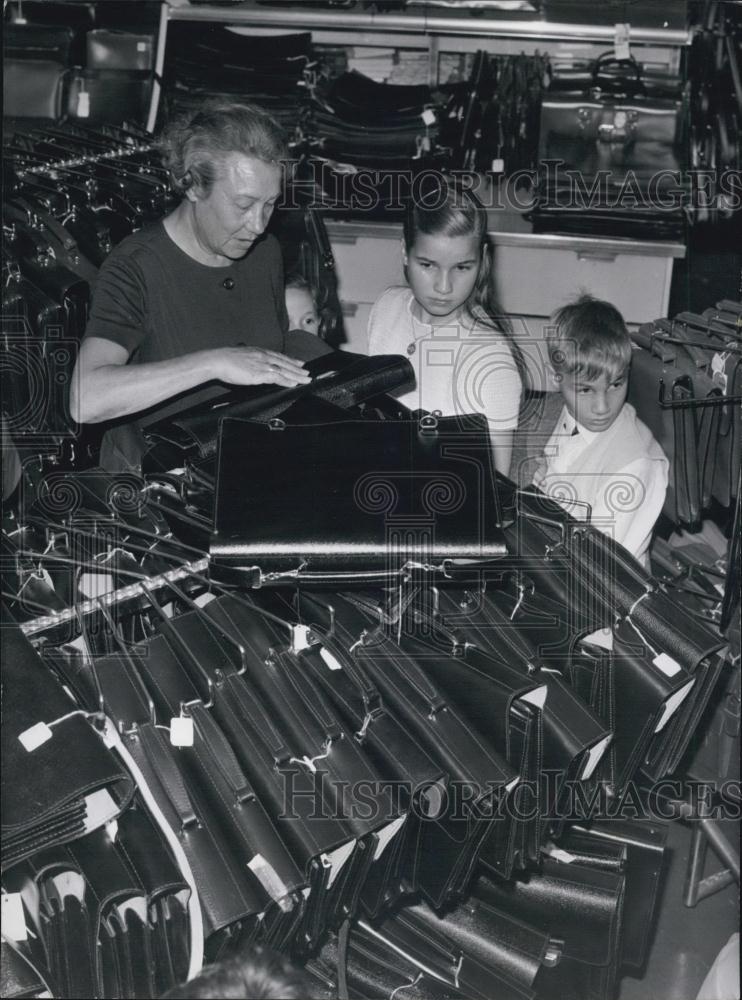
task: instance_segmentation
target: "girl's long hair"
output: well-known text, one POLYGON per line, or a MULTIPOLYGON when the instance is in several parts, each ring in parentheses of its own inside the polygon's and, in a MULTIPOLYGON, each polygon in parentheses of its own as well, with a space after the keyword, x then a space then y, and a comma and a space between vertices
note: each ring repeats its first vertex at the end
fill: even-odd
POLYGON ((419 235, 455 237, 475 237, 478 243, 479 263, 476 282, 464 307, 465 314, 471 322, 500 332, 506 337, 525 390, 527 383, 527 372, 522 352, 513 335, 512 328, 498 301, 495 289, 493 248, 487 234, 488 222, 486 210, 479 199, 462 180, 453 175, 430 172, 420 179, 415 196, 410 200, 403 223, 403 236, 406 252, 410 254, 419 235))

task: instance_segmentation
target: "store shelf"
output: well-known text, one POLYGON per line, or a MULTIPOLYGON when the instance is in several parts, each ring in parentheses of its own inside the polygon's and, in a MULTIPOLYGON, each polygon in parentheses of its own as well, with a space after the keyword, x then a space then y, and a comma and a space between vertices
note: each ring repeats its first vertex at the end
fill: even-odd
MULTIPOLYGON (((685 245, 679 242, 642 240, 621 237, 599 236, 583 236, 517 231, 500 228, 495 214, 490 216, 489 234, 495 244, 501 246, 514 246, 570 250, 587 255, 621 254, 675 258, 685 258, 687 251, 685 245)), ((345 244, 353 243, 360 238, 400 239, 401 224, 379 222, 337 221, 327 218, 325 222, 332 241, 345 244)))

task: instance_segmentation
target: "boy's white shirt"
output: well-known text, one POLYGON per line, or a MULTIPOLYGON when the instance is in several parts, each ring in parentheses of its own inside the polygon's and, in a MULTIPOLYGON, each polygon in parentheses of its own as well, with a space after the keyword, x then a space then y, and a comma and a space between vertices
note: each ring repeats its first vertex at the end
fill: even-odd
POLYGON ((625 403, 614 423, 606 431, 592 432, 578 424, 565 407, 545 448, 546 468, 534 475, 534 483, 559 503, 578 520, 585 519, 585 508, 570 500, 590 503, 592 523, 631 552, 644 566, 648 568, 648 550, 654 526, 664 504, 668 480, 668 460, 649 430, 638 418, 632 404, 625 403))

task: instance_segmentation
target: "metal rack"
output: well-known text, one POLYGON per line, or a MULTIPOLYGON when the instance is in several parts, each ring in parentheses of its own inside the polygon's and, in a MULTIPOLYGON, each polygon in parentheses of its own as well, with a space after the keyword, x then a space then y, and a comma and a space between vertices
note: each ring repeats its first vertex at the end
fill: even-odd
MULTIPOLYGON (((616 26, 607 18, 604 24, 550 20, 534 13, 473 16, 464 8, 446 13, 421 11, 412 8, 398 13, 376 13, 357 10, 323 10, 312 7, 266 8, 247 0, 242 3, 221 7, 194 4, 168 7, 168 20, 224 24, 239 30, 250 29, 250 35, 271 34, 277 31, 312 31, 314 44, 427 49, 432 67, 441 52, 456 53, 475 52, 482 47, 501 54, 518 54, 524 50, 545 52, 557 59, 592 59, 614 43, 616 26)), ((662 66, 674 73, 679 70, 681 51, 692 42, 693 31, 686 26, 672 25, 631 25, 630 43, 642 46, 641 59, 647 64, 662 66)), ((595 11, 596 20, 602 15, 599 9, 595 11)))

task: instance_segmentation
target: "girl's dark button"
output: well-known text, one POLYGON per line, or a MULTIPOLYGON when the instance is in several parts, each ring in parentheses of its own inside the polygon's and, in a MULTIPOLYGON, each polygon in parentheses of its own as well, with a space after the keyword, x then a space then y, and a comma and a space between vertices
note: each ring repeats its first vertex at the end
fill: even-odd
POLYGON ((231 290, 235 287, 235 283, 234 278, 228 277, 223 280, 223 287, 227 290, 231 290))

